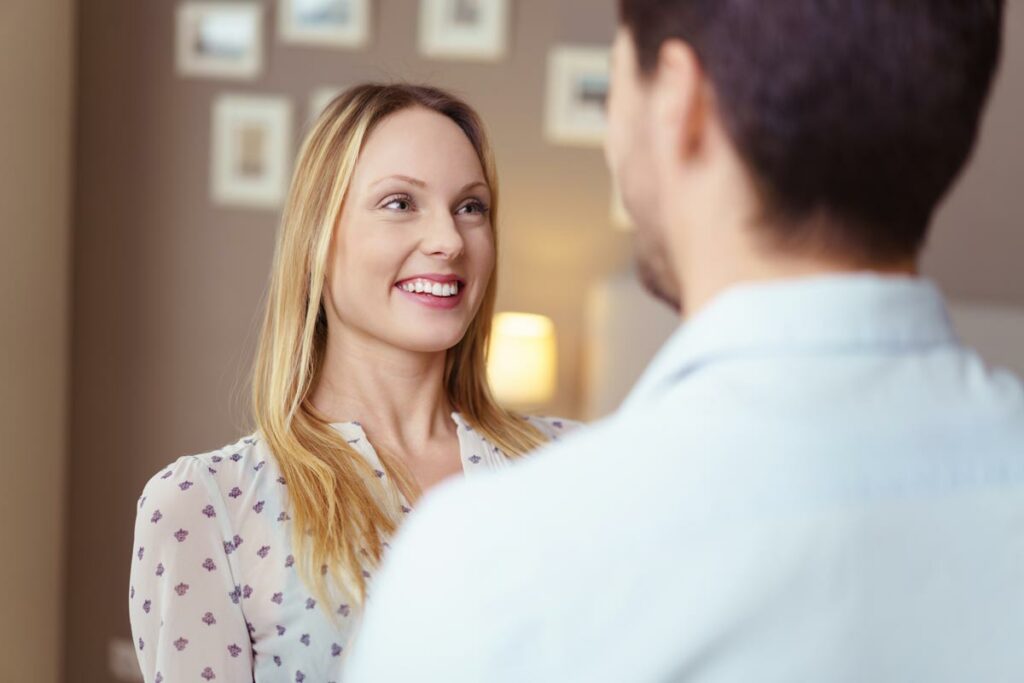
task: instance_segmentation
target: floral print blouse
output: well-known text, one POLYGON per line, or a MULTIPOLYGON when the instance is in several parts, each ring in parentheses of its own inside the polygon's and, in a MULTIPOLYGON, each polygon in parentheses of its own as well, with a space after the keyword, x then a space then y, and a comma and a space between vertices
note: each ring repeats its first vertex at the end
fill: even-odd
MULTIPOLYGON (((336 587, 329 607, 336 619, 333 624, 300 577, 291 549, 293 530, 287 507, 287 484, 263 440, 254 435, 214 452, 180 458, 150 479, 139 498, 129 590, 129 616, 137 655, 146 683, 338 682, 342 658, 357 617, 352 600, 336 587)), ((509 466, 509 458, 469 426, 458 413, 454 413, 464 473, 468 476, 509 466)), ((385 476, 381 462, 358 422, 332 424, 369 463, 380 478, 385 476)), ((569 421, 549 418, 528 418, 553 441, 576 424, 569 421)), ((412 511, 409 503, 399 496, 404 514, 412 511)))

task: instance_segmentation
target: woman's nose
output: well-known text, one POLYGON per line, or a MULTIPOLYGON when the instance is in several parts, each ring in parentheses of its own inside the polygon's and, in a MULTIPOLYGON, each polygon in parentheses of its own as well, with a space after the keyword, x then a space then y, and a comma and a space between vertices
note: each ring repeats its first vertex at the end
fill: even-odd
POLYGON ((451 260, 456 258, 463 253, 464 243, 462 236, 458 229, 454 218, 449 212, 444 212, 435 219, 431 220, 422 244, 422 249, 426 254, 451 260))

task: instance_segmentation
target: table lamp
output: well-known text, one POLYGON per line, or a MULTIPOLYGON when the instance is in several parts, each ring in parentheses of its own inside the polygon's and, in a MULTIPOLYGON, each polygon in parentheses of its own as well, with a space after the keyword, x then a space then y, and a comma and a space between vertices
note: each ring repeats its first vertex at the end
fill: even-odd
POLYGON ((506 407, 523 409, 538 407, 550 401, 554 397, 557 374, 557 356, 554 324, 549 318, 539 315, 507 312, 497 314, 494 318, 488 354, 488 378, 491 389, 497 401, 506 407))

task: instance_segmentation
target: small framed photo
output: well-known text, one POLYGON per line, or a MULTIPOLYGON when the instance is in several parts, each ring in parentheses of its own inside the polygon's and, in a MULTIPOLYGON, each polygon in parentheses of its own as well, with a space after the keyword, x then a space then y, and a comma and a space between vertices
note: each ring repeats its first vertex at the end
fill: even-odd
POLYGON ((360 49, 369 43, 370 19, 370 0, 279 0, 279 30, 281 38, 284 42, 303 45, 349 49, 360 49))
POLYGON ((419 40, 421 54, 429 58, 462 60, 497 61, 505 56, 508 44, 509 0, 421 0, 419 40))
POLYGON ((243 79, 255 79, 263 70, 263 8, 258 2, 185 2, 177 8, 176 43, 176 63, 179 74, 192 77, 243 79))
POLYGON ((214 202, 221 205, 261 208, 278 208, 283 202, 287 188, 291 145, 292 105, 285 97, 228 94, 219 96, 213 106, 211 157, 211 194, 214 202))
POLYGON ((609 90, 610 50, 606 48, 586 47, 560 47, 552 50, 549 56, 545 126, 548 139, 557 144, 591 147, 600 147, 603 143, 607 128, 606 103, 609 90))

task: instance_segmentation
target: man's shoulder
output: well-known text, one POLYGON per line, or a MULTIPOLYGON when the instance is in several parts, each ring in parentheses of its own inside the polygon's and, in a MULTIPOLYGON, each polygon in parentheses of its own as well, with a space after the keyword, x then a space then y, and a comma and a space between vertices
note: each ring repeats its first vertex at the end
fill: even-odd
POLYGON ((446 529, 457 529, 460 537, 468 539, 463 548, 454 550, 484 556, 491 552, 509 552, 523 557, 544 551, 548 538, 558 536, 557 528, 578 528, 600 517, 614 501, 611 493, 617 489, 620 495, 631 495, 639 489, 628 480, 632 476, 645 477, 636 470, 644 468, 644 449, 662 449, 657 443, 638 441, 638 435, 659 433, 652 418, 643 415, 625 416, 616 415, 586 426, 567 422, 565 432, 530 457, 494 476, 451 480, 427 495, 408 524, 409 534, 432 536, 446 529))

